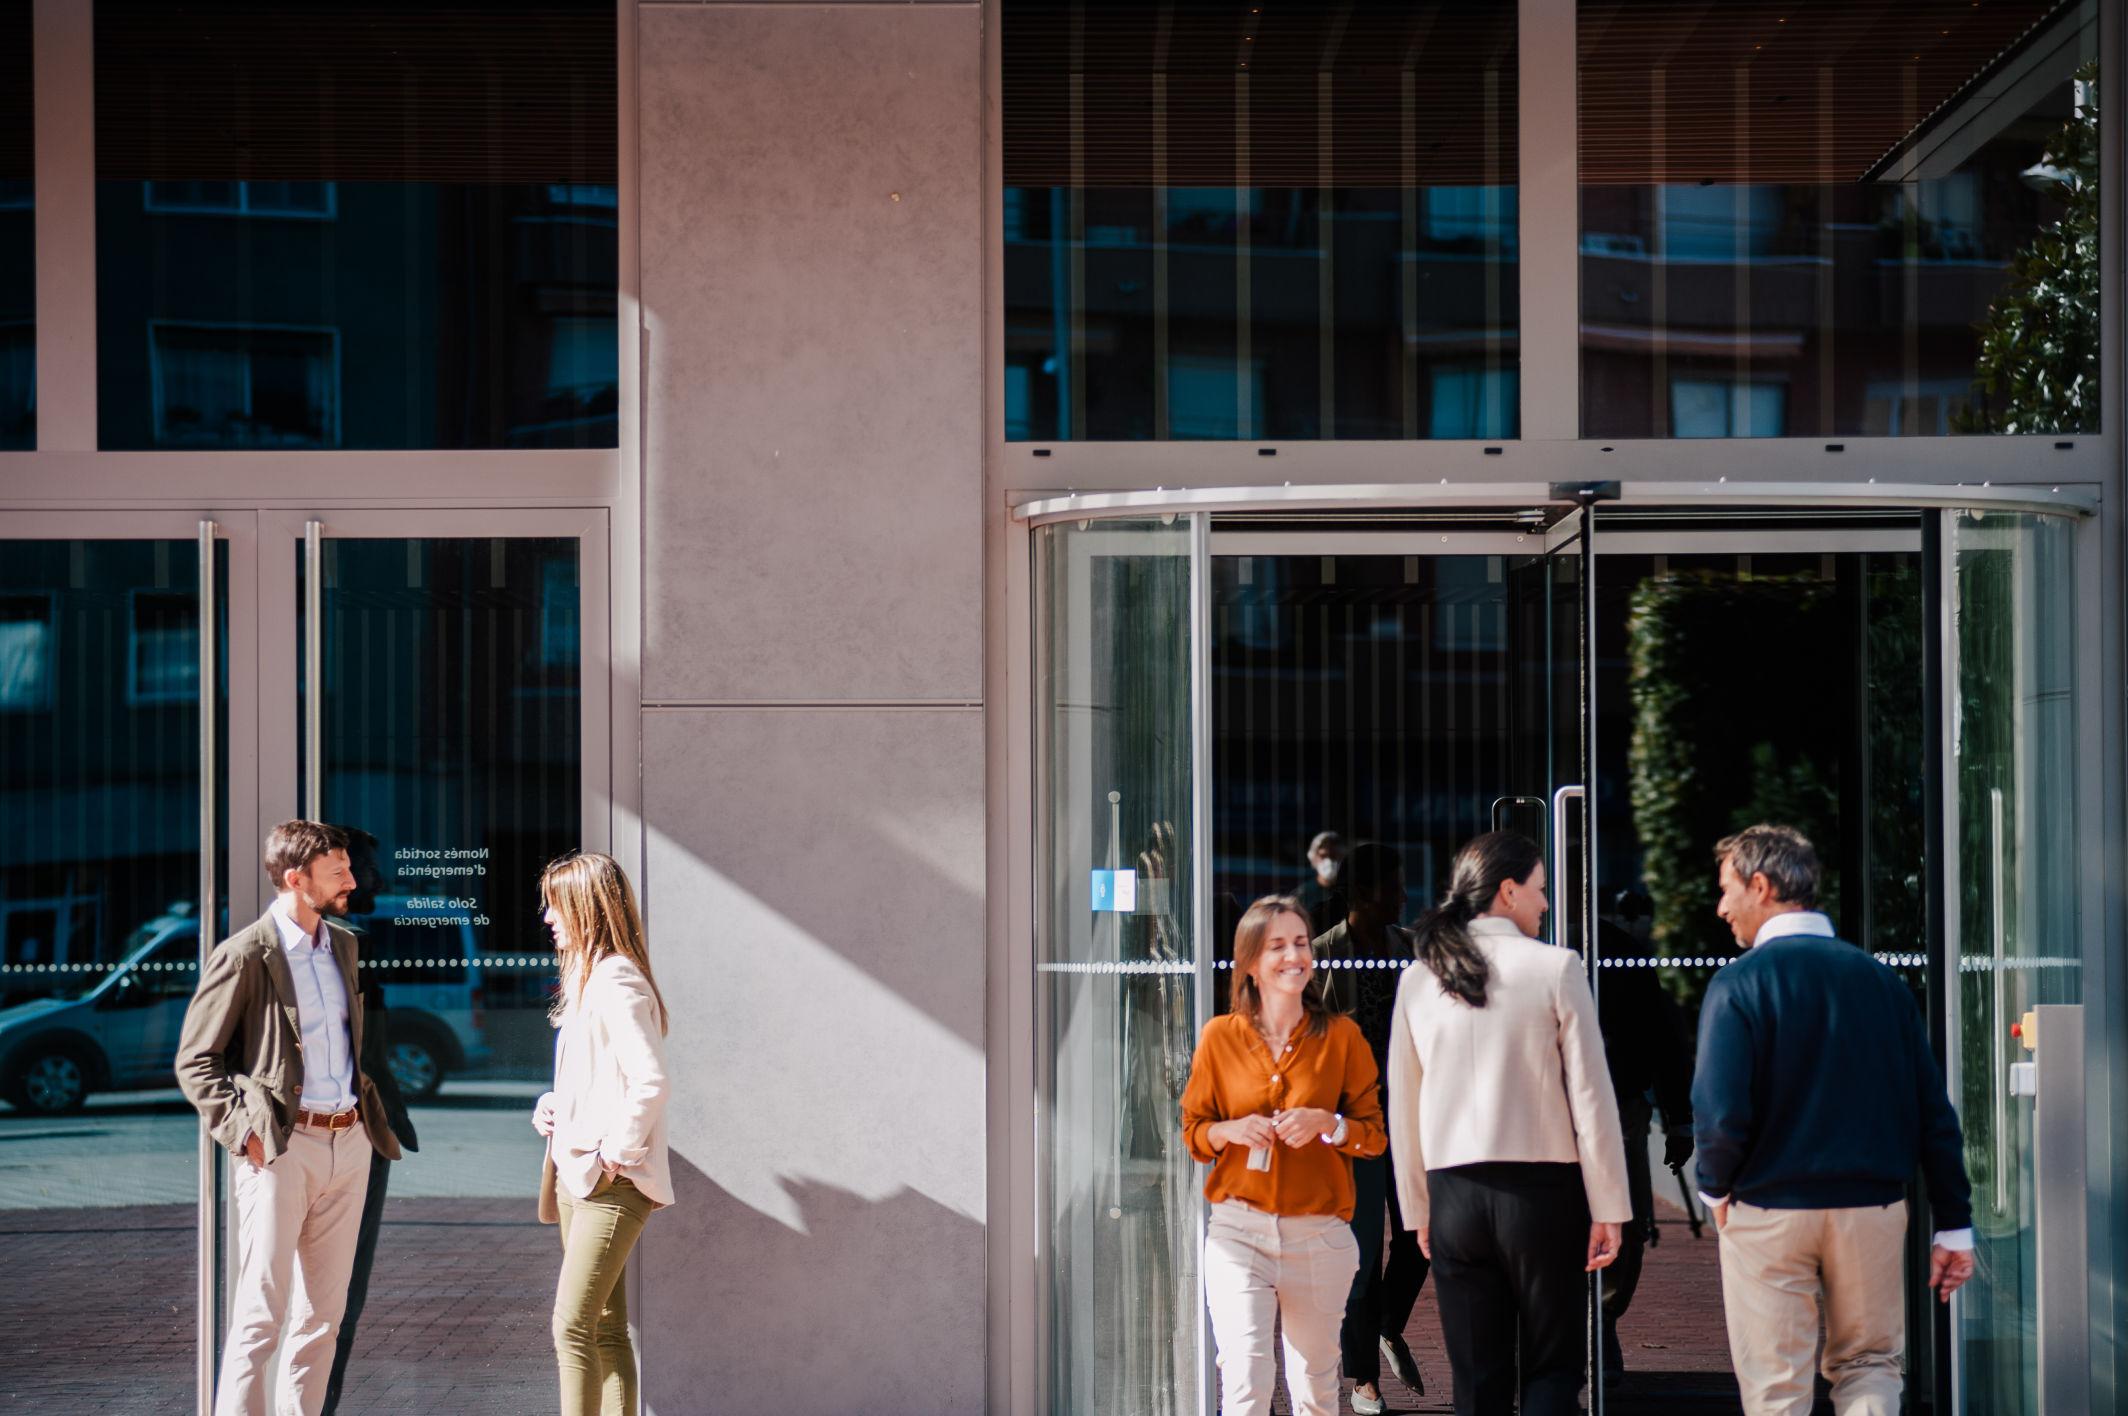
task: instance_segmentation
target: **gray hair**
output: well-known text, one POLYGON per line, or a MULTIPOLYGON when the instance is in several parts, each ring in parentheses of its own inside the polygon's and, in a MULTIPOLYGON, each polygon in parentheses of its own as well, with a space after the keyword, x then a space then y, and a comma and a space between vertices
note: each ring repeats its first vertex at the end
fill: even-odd
POLYGON ((1741 881, 1747 883, 1756 875, 1764 875, 1777 901, 1807 909, 1816 907, 1821 869, 1818 856, 1810 841, 1798 830, 1784 825, 1756 824, 1721 840, 1715 847, 1716 864, 1728 863, 1741 881))

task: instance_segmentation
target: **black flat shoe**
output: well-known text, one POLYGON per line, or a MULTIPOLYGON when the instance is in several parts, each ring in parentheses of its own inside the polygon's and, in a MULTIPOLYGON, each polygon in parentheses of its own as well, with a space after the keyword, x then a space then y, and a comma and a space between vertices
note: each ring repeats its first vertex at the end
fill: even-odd
POLYGON ((1393 1375, 1416 1395, 1423 1396, 1425 1390, 1420 1369, 1408 1344, 1401 1335, 1380 1337, 1379 1344, 1382 1355, 1393 1375))

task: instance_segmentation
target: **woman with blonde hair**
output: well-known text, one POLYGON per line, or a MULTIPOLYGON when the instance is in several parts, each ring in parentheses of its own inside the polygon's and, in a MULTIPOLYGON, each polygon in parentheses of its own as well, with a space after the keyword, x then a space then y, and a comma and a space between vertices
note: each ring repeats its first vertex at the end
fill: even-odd
POLYGON ((1203 1250, 1204 1280, 1227 1416, 1269 1416, 1275 1382, 1274 1325, 1283 1328, 1287 1384, 1294 1416, 1332 1416, 1339 1408, 1340 1327, 1360 1254, 1350 1223, 1355 1208, 1351 1158, 1379 1155, 1386 1145, 1374 1055, 1356 1022, 1333 1014, 1310 983, 1314 973, 1310 923, 1299 900, 1284 895, 1257 899, 1237 925, 1233 962, 1233 1009, 1203 1027, 1181 1106, 1186 1145, 1196 1159, 1212 1166, 1204 1193, 1211 1206, 1203 1250))
POLYGON ((662 1048, 668 1015, 648 960, 646 939, 631 886, 617 862, 603 854, 581 853, 548 865, 539 886, 560 966, 561 986, 550 1018, 558 1030, 554 1089, 540 1098, 532 1124, 548 1140, 547 1167, 554 1193, 551 1215, 543 1182, 541 1219, 559 1224, 564 1257, 552 1315, 562 1416, 628 1416, 636 1410, 636 1364, 628 1328, 624 1272, 650 1211, 673 1203, 663 1117, 669 1092, 662 1048))

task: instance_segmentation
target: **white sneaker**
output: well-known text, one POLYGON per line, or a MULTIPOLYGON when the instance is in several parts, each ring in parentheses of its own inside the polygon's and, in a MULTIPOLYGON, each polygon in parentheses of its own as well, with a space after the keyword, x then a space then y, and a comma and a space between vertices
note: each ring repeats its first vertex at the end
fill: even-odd
POLYGON ((1356 1416, 1382 1416, 1386 1409, 1383 1399, 1378 1395, 1369 1397, 1356 1388, 1351 1396, 1351 1407, 1356 1416))

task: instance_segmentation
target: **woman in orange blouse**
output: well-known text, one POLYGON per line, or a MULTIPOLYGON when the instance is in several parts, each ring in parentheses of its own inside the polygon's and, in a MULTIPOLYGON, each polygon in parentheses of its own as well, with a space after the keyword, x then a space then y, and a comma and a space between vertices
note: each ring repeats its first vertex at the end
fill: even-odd
POLYGON ((1238 924, 1234 952, 1233 1011, 1210 1020, 1202 1030, 1182 1104, 1185 1140, 1193 1157, 1212 1166, 1205 1193, 1212 1206, 1202 1257, 1226 1416, 1268 1416, 1275 1382, 1274 1325, 1283 1318, 1287 1382, 1294 1416, 1334 1416, 1339 1404, 1339 1330, 1359 1254, 1350 1225, 1354 1203, 1350 1158, 1379 1155, 1386 1144, 1375 1059, 1353 1020, 1332 1014, 1309 985, 1313 972, 1310 923, 1297 899, 1274 895, 1255 901, 1238 924))

